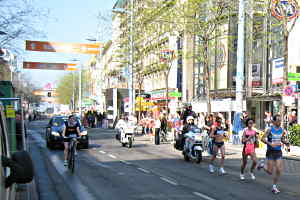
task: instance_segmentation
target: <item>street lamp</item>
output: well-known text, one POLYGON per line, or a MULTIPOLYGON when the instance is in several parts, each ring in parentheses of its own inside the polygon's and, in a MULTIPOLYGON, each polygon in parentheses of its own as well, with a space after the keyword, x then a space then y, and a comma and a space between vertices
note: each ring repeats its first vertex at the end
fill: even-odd
POLYGON ((111 12, 124 14, 125 13, 130 15, 130 36, 129 40, 130 44, 129 58, 128 77, 128 82, 129 100, 129 113, 127 114, 131 115, 134 113, 135 109, 135 105, 134 101, 135 101, 134 95, 133 80, 133 48, 134 44, 133 43, 133 19, 134 21, 133 10, 134 0, 132 0, 130 1, 131 7, 131 11, 128 11, 124 9, 113 9, 111 12))
POLYGON ((82 108, 81 98, 82 94, 81 96, 81 91, 82 77, 81 78, 82 74, 82 67, 80 61, 81 60, 76 59, 72 59, 71 61, 80 63, 79 64, 79 95, 78 100, 79 110, 79 114, 81 118, 82 109, 81 106, 82 108))

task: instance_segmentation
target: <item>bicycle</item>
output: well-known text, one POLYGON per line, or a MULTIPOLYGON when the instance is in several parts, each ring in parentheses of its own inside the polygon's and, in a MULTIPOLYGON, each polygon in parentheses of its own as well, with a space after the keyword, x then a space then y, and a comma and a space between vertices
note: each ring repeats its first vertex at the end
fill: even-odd
POLYGON ((68 169, 73 173, 74 173, 75 165, 75 153, 77 145, 77 139, 81 138, 80 137, 76 137, 68 136, 70 137, 65 137, 66 139, 70 138, 69 144, 68 147, 68 169))

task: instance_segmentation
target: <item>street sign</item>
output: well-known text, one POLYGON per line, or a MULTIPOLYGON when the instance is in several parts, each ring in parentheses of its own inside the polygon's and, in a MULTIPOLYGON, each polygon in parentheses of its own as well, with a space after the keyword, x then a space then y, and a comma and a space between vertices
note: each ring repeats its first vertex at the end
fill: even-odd
POLYGON ((288 80, 291 81, 300 81, 300 73, 288 73, 288 80))
POLYGON ((169 95, 169 97, 182 97, 182 93, 180 92, 170 92, 169 95))
POLYGON ((33 69, 50 70, 68 70, 76 68, 76 64, 70 63, 51 63, 33 62, 23 62, 23 69, 33 69))
POLYGON ((73 53, 92 54, 99 54, 100 50, 100 44, 91 44, 71 43, 56 42, 36 41, 32 41, 26 40, 26 50, 33 51, 52 52, 56 52, 73 53))
POLYGON ((272 13, 272 17, 273 16, 279 20, 281 20, 286 17, 290 21, 295 18, 299 15, 299 8, 297 3, 296 0, 272 0, 271 9, 272 13))

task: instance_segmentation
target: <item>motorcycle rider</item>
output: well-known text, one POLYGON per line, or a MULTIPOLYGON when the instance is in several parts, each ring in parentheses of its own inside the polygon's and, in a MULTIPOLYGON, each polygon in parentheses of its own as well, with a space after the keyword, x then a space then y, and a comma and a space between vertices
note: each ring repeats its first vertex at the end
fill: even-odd
POLYGON ((181 144, 182 148, 184 147, 185 143, 185 134, 192 130, 192 129, 197 128, 197 127, 194 122, 194 117, 192 116, 188 116, 186 119, 187 123, 183 126, 182 133, 181 144))
POLYGON ((121 115, 120 118, 117 123, 115 129, 117 130, 116 139, 119 140, 120 140, 120 135, 121 137, 122 128, 123 130, 127 127, 127 123, 126 123, 124 115, 121 115))

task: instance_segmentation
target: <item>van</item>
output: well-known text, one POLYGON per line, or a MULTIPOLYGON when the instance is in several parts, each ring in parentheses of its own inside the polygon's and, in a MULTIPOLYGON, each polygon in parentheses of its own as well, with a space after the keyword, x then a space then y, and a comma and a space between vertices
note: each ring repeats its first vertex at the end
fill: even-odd
MULTIPOLYGON (((0 199, 3 200, 14 200, 15 198, 16 190, 15 185, 11 186, 13 187, 5 188, 5 179, 10 173, 10 169, 7 167, 2 166, 2 160, 1 158, 0 161, 0 199)), ((10 157, 9 145, 7 132, 6 125, 6 118, 5 118, 3 105, 0 102, 0 156, 2 159, 2 156, 9 157, 10 157)))

